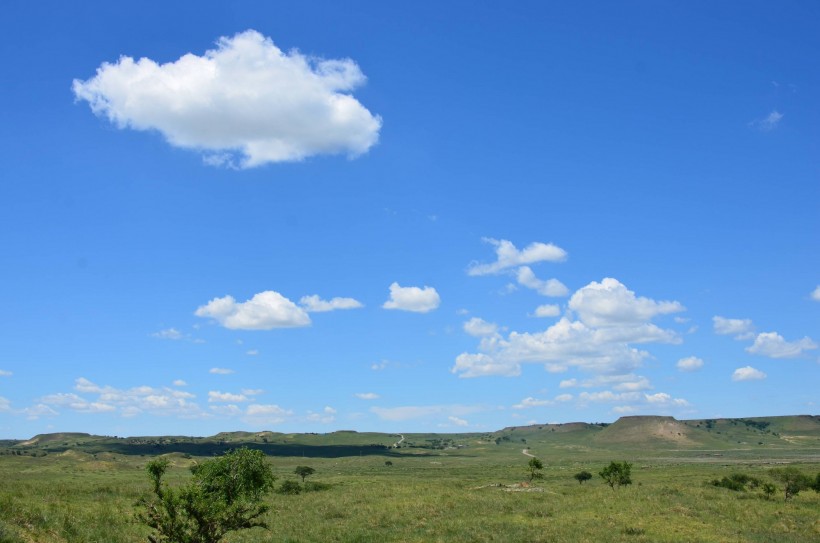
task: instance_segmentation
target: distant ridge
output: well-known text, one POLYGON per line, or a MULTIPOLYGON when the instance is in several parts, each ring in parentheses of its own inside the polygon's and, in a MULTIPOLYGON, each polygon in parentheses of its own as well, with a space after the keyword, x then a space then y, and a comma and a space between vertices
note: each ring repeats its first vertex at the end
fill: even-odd
POLYGON ((0 454, 23 454, 40 455, 74 450, 95 454, 104 452, 149 455, 179 453, 202 456, 220 454, 232 448, 244 446, 255 448, 273 456, 339 457, 369 455, 397 455, 414 448, 418 453, 431 454, 434 450, 451 449, 467 450, 475 446, 551 447, 560 449, 677 450, 695 451, 701 449, 713 451, 736 449, 763 451, 768 448, 816 451, 820 457, 820 416, 812 415, 681 420, 668 416, 625 416, 610 424, 578 422, 513 426, 489 433, 404 433, 400 451, 396 449, 399 434, 341 430, 328 433, 280 433, 268 431, 250 432, 242 431, 222 432, 210 437, 160 436, 117 438, 74 432, 39 434, 26 441, 0 440, 0 454))

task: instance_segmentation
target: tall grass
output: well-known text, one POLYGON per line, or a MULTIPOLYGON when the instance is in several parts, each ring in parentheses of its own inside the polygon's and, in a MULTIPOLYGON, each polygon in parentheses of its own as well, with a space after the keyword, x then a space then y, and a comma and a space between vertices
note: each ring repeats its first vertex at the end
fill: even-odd
MULTIPOLYGON (((274 542, 600 542, 797 542, 820 541, 820 495, 806 490, 788 504, 779 499, 766 499, 760 491, 734 492, 708 483, 741 470, 768 481, 768 466, 756 465, 682 463, 658 460, 634 463, 633 486, 612 490, 596 475, 607 462, 555 458, 544 467, 544 478, 531 488, 511 487, 527 480, 526 457, 512 447, 507 454, 422 456, 412 454, 390 458, 394 465, 385 466, 386 457, 357 457, 332 459, 272 458, 279 482, 292 477, 295 465, 309 464, 318 471, 311 479, 329 485, 329 489, 288 496, 270 495, 269 531, 258 529, 231 535, 227 543, 274 542), (597 476, 580 486, 571 474, 585 468, 597 476)), ((147 529, 134 521, 135 503, 150 487, 143 467, 149 458, 124 456, 104 465, 51 456, 40 458, 0 457, 0 542, 119 543, 147 541, 147 529)), ((173 485, 189 476, 182 462, 168 474, 173 485)), ((802 464, 805 473, 818 473, 820 463, 802 464)))

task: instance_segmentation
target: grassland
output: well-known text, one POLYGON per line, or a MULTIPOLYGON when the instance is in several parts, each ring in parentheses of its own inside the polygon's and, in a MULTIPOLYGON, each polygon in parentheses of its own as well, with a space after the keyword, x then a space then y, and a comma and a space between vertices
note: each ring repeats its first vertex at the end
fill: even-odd
POLYGON ((318 471, 311 479, 330 485, 327 490, 286 496, 270 495, 269 531, 257 529, 230 537, 228 542, 490 542, 601 542, 820 542, 820 494, 806 490, 786 504, 780 492, 771 500, 758 491, 733 492, 707 482, 739 471, 771 482, 770 469, 787 463, 813 476, 820 471, 820 420, 816 417, 797 417, 684 421, 657 417, 625 418, 610 425, 542 425, 512 428, 485 434, 411 434, 397 435, 342 432, 327 434, 226 433, 208 438, 165 437, 120 439, 80 434, 50 434, 23 442, 5 441, 0 448, 0 542, 88 542, 110 543, 147 541, 147 530, 134 520, 135 502, 150 489, 143 467, 156 454, 165 454, 171 461, 170 484, 186 480, 190 464, 240 444, 266 450, 279 481, 298 478, 292 472, 297 465, 310 465, 318 471), (571 475, 585 469, 595 474, 612 459, 633 462, 633 485, 614 491, 597 477, 581 486, 571 475), (545 461, 544 478, 527 487, 526 450, 545 461))

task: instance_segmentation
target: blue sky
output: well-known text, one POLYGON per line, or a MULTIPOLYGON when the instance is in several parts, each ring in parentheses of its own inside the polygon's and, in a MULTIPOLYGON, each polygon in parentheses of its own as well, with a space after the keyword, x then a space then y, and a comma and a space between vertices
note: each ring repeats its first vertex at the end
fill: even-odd
POLYGON ((820 376, 820 79, 817 67, 820 8, 815 2, 751 3, 672 2, 572 3, 421 2, 400 6, 382 2, 223 2, 116 4, 11 1, 0 23, 3 101, 0 110, 0 300, 4 312, 0 345, 0 437, 25 438, 40 432, 81 431, 110 435, 209 434, 227 430, 326 431, 487 431, 534 422, 609 421, 634 413, 696 418, 817 413, 820 376))

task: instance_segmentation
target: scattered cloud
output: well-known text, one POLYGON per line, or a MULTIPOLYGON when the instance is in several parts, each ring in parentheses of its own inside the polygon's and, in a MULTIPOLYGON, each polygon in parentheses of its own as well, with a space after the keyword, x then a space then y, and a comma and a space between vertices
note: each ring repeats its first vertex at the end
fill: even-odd
POLYGON ((7 412, 11 410, 11 403, 7 398, 3 397, 0 396, 0 412, 7 412))
POLYGON ((47 405, 41 403, 24 409, 20 412, 30 420, 36 420, 42 417, 49 417, 58 416, 60 412, 58 412, 47 405))
POLYGON ((559 383, 559 388, 573 388, 579 386, 578 384, 578 380, 574 378, 571 379, 563 380, 559 383))
POLYGON ((0 370, 0 377, 9 377, 13 375, 12 371, 0 370))
POLYGON ((523 266, 518 269, 517 276, 517 280, 520 285, 533 290, 544 296, 553 297, 563 297, 569 295, 569 289, 562 283, 556 279, 541 280, 537 278, 531 268, 527 266, 523 266))
POLYGON ((820 285, 818 285, 812 292, 810 295, 810 298, 815 301, 820 302, 820 285))
POLYGON ((187 386, 187 382, 183 380, 179 379, 175 380, 174 380, 172 384, 178 387, 187 386))
POLYGON ((713 316, 713 328, 715 333, 721 335, 732 335, 738 340, 746 340, 754 337, 754 325, 750 319, 736 319, 726 318, 719 316, 713 316))
POLYGON ((356 393, 355 396, 356 397, 363 400, 374 400, 380 398, 380 395, 375 393, 370 392, 368 393, 356 393))
POLYGON ((416 287, 401 287, 396 281, 390 285, 390 299, 383 304, 382 308, 424 313, 437 309, 440 304, 440 297, 435 288, 427 286, 422 288, 416 287))
POLYGON ((652 395, 644 394, 645 400, 650 404, 656 406, 667 406, 686 407, 690 405, 687 400, 680 398, 674 398, 670 395, 666 393, 657 393, 652 395))
POLYGON ((265 291, 255 295, 248 301, 239 303, 231 296, 215 298, 195 311, 195 316, 212 318, 225 328, 247 330, 268 330, 276 328, 302 327, 310 325, 311 321, 306 311, 276 291, 265 291))
POLYGON ((561 372, 573 367, 597 374, 621 375, 628 374, 650 356, 648 352, 636 349, 630 344, 657 343, 680 343, 680 337, 674 331, 662 329, 647 321, 655 316, 684 310, 678 302, 657 302, 647 298, 638 298, 616 279, 605 279, 601 283, 593 282, 573 294, 569 305, 579 316, 581 320, 574 321, 565 316, 542 332, 532 333, 511 332, 506 338, 482 339, 478 353, 461 353, 451 371, 461 377, 498 376, 519 376, 523 363, 542 363, 549 372, 561 372))
POLYGON ((247 350, 245 354, 249 356, 257 356, 259 353, 260 352, 256 349, 247 350))
POLYGON ((532 243, 523 249, 519 251, 512 242, 505 240, 498 240, 491 238, 484 238, 484 242, 494 245, 497 258, 495 262, 487 264, 472 263, 467 270, 468 275, 475 276, 495 274, 505 271, 511 268, 545 261, 554 262, 561 262, 567 259, 567 254, 565 250, 551 243, 547 244, 539 242, 532 243))
POLYGON ((496 324, 487 322, 480 318, 475 317, 464 323, 463 328, 466 333, 475 337, 492 336, 498 333, 498 327, 496 324))
POLYGON ((306 312, 325 312, 337 310, 361 308, 364 305, 352 298, 335 297, 328 301, 322 299, 317 295, 303 296, 299 302, 306 312))
POLYGON ((744 366, 746 367, 739 368, 734 371, 732 375, 732 380, 737 382, 742 381, 757 380, 761 380, 767 378, 765 373, 750 366, 744 366))
POLYGON ((371 407, 369 410, 383 420, 394 422, 399 422, 418 419, 441 416, 456 416, 461 417, 484 410, 484 408, 476 406, 454 405, 431 405, 429 406, 405 406, 389 408, 377 407, 371 407))
POLYGON ((349 59, 322 59, 303 55, 295 50, 283 52, 268 38, 252 29, 232 36, 219 38, 217 47, 199 56, 188 53, 174 62, 159 64, 151 59, 123 56, 115 63, 102 63, 94 77, 84 81, 75 79, 72 88, 77 99, 87 101, 95 114, 105 117, 118 127, 144 131, 157 130, 173 146, 203 151, 207 164, 250 168, 269 163, 300 160, 313 155, 342 153, 355 158, 377 143, 381 122, 349 93, 365 83, 366 79, 357 64, 349 59))
POLYGON ((81 413, 99 413, 116 411, 117 407, 111 403, 98 401, 90 402, 76 394, 72 393, 60 393, 45 396, 39 400, 45 405, 63 407, 81 413))
POLYGON ((788 342, 780 335, 775 332, 766 332, 757 335, 752 345, 745 350, 752 354, 774 358, 793 358, 802 355, 805 351, 817 349, 817 345, 809 337, 805 337, 799 340, 788 342))
POLYGON ((778 126, 784 115, 774 109, 770 114, 761 119, 757 119, 749 123, 749 126, 756 128, 762 131, 769 131, 774 130, 778 126))
POLYGON ((683 358, 676 363, 676 367, 681 371, 689 372, 698 370, 704 365, 704 361, 698 357, 693 356, 689 357, 683 358))
POLYGON ((213 374, 222 375, 226 375, 235 373, 235 371, 231 369, 214 367, 209 370, 209 373, 213 374))
POLYGON ((155 338, 171 340, 180 340, 184 338, 183 334, 174 328, 169 328, 150 334, 155 338))
POLYGON ((81 413, 93 413, 116 412, 122 416, 133 416, 143 413, 158 415, 171 415, 183 418, 190 418, 203 416, 199 406, 193 402, 194 394, 168 387, 139 386, 126 389, 98 385, 85 378, 76 378, 74 389, 77 393, 96 396, 90 400, 75 393, 61 393, 48 395, 40 399, 41 405, 66 408, 81 413))
POLYGON ((513 409, 525 409, 537 407, 548 406, 554 403, 550 400, 542 399, 538 399, 531 397, 525 398, 519 403, 512 406, 513 409))
POLYGON ((469 426, 469 422, 467 420, 454 416, 449 416, 448 419, 453 425, 461 427, 465 427, 469 426))
POLYGON ((306 419, 310 422, 316 422, 324 424, 329 424, 335 421, 335 414, 337 413, 336 409, 329 406, 325 406, 322 411, 318 413, 309 411, 306 419))
POLYGON ((560 315, 561 311, 558 305, 551 304, 539 305, 535 310, 534 316, 541 318, 552 317, 556 317, 560 315))
POLYGON ((225 392, 215 391, 208 391, 208 402, 213 403, 219 402, 220 403, 233 403, 240 402, 238 403, 249 401, 249 399, 246 395, 242 394, 237 394, 225 392))
POLYGON ((293 415, 292 411, 283 408, 275 404, 252 404, 247 407, 242 420, 249 424, 259 425, 270 424, 278 424, 284 422, 293 415))

